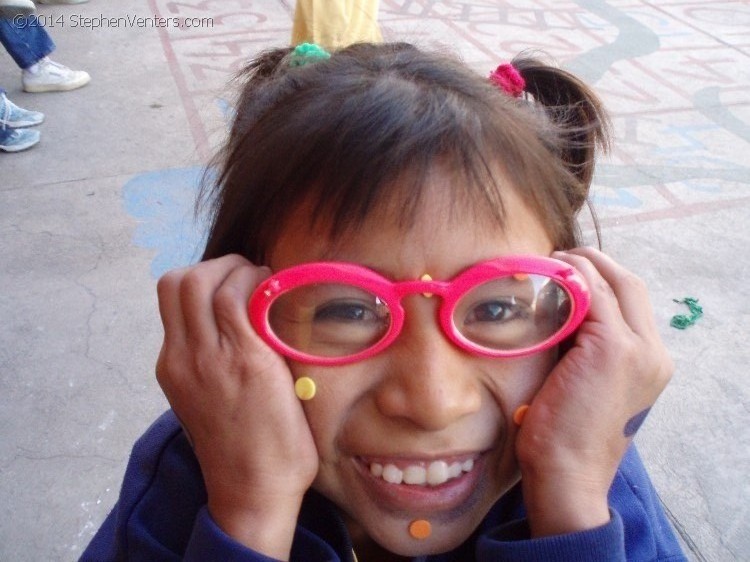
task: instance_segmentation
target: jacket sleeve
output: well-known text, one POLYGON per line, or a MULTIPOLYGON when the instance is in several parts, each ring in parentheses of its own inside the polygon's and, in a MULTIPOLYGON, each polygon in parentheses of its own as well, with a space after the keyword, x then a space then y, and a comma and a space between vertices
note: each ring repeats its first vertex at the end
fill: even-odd
POLYGON ((594 529, 563 535, 531 539, 527 519, 517 520, 501 526, 490 533, 480 538, 477 544, 477 560, 490 560, 497 562, 525 560, 554 560, 558 562, 622 562, 626 560, 625 554, 623 526, 622 521, 618 513, 610 509, 611 520, 608 524, 594 529))
POLYGON ((589 561, 614 562, 628 561, 647 562, 651 561, 672 562, 686 561, 657 495, 635 448, 631 446, 623 458, 609 493, 610 522, 598 528, 564 535, 531 539, 528 524, 522 509, 519 518, 511 522, 498 525, 479 538, 476 551, 478 560, 490 560, 498 562, 514 560, 548 560, 585 562, 589 561))
MULTIPOLYGON (((154 562, 222 560, 228 562, 273 562, 273 559, 245 547, 224 533, 212 519, 206 507, 207 498, 199 465, 174 414, 169 410, 157 420, 136 443, 127 467, 118 502, 96 534, 80 559, 81 562, 107 562, 111 561, 154 562)), ((312 553, 311 560, 322 559, 336 560, 329 546, 303 529, 298 528, 295 533, 293 550, 312 553)))

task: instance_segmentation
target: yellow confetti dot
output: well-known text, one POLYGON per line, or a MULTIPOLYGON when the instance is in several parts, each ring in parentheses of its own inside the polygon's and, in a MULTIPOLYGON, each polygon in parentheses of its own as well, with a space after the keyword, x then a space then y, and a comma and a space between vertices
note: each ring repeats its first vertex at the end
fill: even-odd
MULTIPOLYGON (((425 273, 420 278, 421 281, 431 281, 433 280, 431 276, 430 275, 425 273)), ((430 298, 434 295, 431 293, 423 293, 423 297, 430 298)))
POLYGON ((299 399, 304 401, 312 399, 316 393, 316 384, 311 378, 307 377, 300 377, 295 383, 295 394, 299 399))
POLYGON ((431 525, 429 521, 421 519, 418 519, 411 522, 409 526, 409 532, 412 537, 416 539, 421 540, 428 538, 432 534, 431 525))

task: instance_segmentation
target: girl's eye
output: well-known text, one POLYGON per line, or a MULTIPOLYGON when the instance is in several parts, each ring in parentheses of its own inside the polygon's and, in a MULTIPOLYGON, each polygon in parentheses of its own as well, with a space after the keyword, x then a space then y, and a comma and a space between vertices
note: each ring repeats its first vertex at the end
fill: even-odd
POLYGON ((367 305, 360 303, 344 301, 345 302, 330 302, 317 307, 314 314, 314 321, 364 322, 371 322, 379 319, 378 313, 367 305))
POLYGON ((468 312, 465 318, 465 323, 469 324, 477 322, 506 322, 518 318, 523 317, 523 307, 519 306, 513 296, 506 299, 498 299, 479 303, 471 308, 468 312))

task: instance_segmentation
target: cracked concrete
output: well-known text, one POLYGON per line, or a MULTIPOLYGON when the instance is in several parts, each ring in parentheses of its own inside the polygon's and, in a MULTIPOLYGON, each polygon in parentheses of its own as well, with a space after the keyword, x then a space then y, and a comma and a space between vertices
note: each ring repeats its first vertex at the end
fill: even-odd
MULTIPOLYGON (((0 84, 17 104, 46 113, 41 145, 21 154, 0 154, 0 454, 0 561, 75 560, 116 500, 125 463, 134 440, 167 405, 152 374, 161 336, 155 293, 155 280, 162 271, 194 260, 201 240, 200 223, 191 214, 202 166, 224 134, 231 109, 228 79, 244 60, 264 48, 287 43, 291 26, 291 0, 237 1, 95 0, 78 6, 39 6, 39 13, 65 23, 72 15, 107 16, 199 15, 215 17, 215 27, 193 30, 142 28, 84 29, 61 25, 50 30, 58 46, 53 59, 91 72, 93 83, 78 91, 53 94, 21 93, 19 72, 5 52, 0 53, 0 84)), ((676 374, 636 438, 656 486, 692 560, 711 561, 750 560, 750 433, 747 335, 750 331, 750 259, 750 170, 747 159, 750 135, 750 7, 743 1, 640 0, 514 1, 381 0, 380 20, 385 38, 454 50, 482 73, 523 49, 540 49, 584 76, 602 96, 613 117, 615 150, 599 169, 593 196, 602 225, 604 249, 647 281, 663 338, 675 358, 676 374), (685 332, 668 327, 672 315, 686 312, 672 300, 697 296, 705 316, 685 332)), ((587 241, 595 240, 591 218, 580 217, 587 241)))

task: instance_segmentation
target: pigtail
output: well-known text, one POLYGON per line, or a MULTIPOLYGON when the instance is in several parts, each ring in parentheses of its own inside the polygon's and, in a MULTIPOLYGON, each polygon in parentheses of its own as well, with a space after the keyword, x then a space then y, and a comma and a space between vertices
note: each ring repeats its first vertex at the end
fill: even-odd
POLYGON ((587 200, 589 190, 594 174, 595 156, 597 149, 607 152, 609 148, 610 123, 600 100, 589 87, 573 74, 545 63, 538 59, 521 54, 511 62, 525 81, 525 92, 531 99, 535 107, 542 108, 546 117, 557 130, 557 146, 553 148, 568 169, 578 180, 579 186, 566 195, 573 209, 580 209, 587 200))

